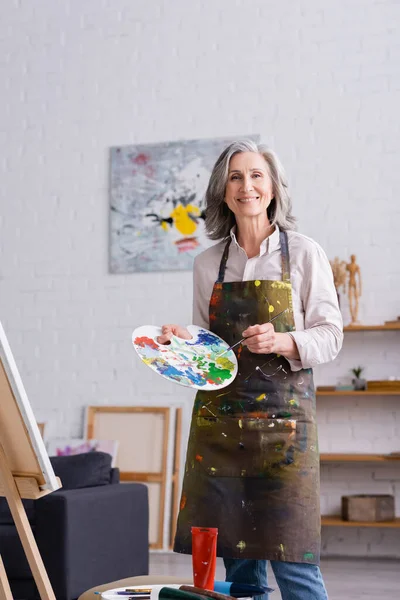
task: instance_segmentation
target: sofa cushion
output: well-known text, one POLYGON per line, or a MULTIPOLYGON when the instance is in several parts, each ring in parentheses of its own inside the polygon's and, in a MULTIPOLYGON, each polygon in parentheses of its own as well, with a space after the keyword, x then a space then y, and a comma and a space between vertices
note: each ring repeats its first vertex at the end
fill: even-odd
MULTIPOLYGON (((117 469, 111 469, 112 457, 108 454, 102 452, 94 451, 92 452, 69 456, 49 457, 56 475, 60 478, 64 489, 73 489, 105 485, 115 481, 118 476, 117 469)), ((0 497, 0 524, 13 524, 14 522, 5 497, 0 497)), ((34 525, 35 516, 34 500, 23 499, 23 503, 29 522, 34 525)))
POLYGON ((55 456, 50 458, 55 474, 61 479, 62 485, 64 490, 98 486, 110 484, 111 480, 111 470, 112 456, 106 453, 97 451, 67 456, 55 456))

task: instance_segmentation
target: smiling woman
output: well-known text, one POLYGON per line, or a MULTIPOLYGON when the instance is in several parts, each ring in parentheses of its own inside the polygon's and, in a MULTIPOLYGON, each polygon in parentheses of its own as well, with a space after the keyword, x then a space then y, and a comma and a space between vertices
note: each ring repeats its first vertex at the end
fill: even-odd
MULTIPOLYGON (((270 561, 284 600, 326 600, 327 596, 319 568, 320 541, 319 490, 319 462, 312 366, 335 359, 342 343, 342 322, 329 261, 318 243, 294 231, 294 219, 283 169, 276 155, 267 147, 246 140, 231 143, 216 161, 206 193, 206 228, 209 238, 221 241, 195 257, 194 269, 193 322, 221 337, 237 353, 238 375, 222 392, 199 390, 194 404, 180 511, 174 548, 176 552, 191 553, 191 526, 218 527, 217 553, 224 558, 227 581, 267 585, 266 561, 270 561)), ((163 344, 174 334, 188 340, 188 330, 177 325, 165 325, 158 341, 163 344)))

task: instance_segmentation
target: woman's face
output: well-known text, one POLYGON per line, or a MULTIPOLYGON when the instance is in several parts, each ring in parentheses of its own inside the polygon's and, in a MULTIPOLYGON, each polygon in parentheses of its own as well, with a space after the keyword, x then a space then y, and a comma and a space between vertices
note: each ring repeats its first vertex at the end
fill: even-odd
POLYGON ((243 152, 233 156, 229 164, 228 179, 225 192, 225 201, 230 209, 235 215, 236 218, 245 217, 257 217, 260 215, 266 215, 266 210, 270 203, 273 196, 273 188, 268 166, 264 158, 261 154, 253 152, 243 152))

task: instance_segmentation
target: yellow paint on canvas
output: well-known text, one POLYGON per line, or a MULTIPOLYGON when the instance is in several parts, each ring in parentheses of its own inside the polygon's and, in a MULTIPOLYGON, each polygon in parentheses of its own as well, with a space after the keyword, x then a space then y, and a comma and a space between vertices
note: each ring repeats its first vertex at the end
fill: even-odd
POLYGON ((198 207, 190 204, 185 207, 180 204, 179 203, 171 213, 175 226, 181 234, 186 235, 191 235, 195 232, 197 228, 197 223, 189 215, 200 216, 200 211, 198 207))

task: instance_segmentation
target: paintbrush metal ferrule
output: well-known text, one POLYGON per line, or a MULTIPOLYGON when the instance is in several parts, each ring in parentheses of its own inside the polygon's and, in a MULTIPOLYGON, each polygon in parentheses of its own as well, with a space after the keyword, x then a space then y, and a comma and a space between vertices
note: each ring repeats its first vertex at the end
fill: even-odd
POLYGON ((222 356, 233 349, 234 348, 243 342, 246 338, 243 338, 228 348, 218 355, 217 356, 218 358, 222 356))

